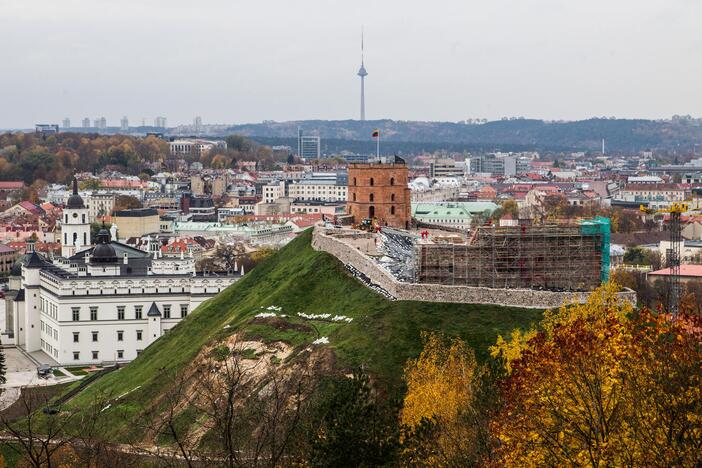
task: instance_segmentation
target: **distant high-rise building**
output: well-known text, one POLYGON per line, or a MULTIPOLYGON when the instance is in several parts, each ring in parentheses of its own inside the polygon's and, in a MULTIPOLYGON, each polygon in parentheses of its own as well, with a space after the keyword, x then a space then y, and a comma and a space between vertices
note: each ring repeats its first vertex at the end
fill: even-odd
POLYGON ((363 32, 362 30, 361 45, 361 66, 357 74, 361 79, 361 93, 360 100, 361 98, 360 109, 360 120, 365 122, 365 103, 364 86, 365 78, 368 74, 364 66, 364 49, 363 32))
POLYGON ((202 119, 200 116, 196 116, 194 119, 194 124, 193 122, 194 129, 196 133, 200 133, 202 130, 202 119))
POLYGON ((122 116, 124 117, 120 120, 120 127, 122 131, 127 131, 129 128, 128 118, 126 116, 122 116))
POLYGON ((300 128, 298 130, 298 155, 302 158, 307 160, 312 159, 320 159, 320 146, 321 141, 319 136, 305 136, 300 128))
POLYGON ((82 121, 82 127, 85 128, 89 128, 90 126, 90 119, 87 117, 85 117, 82 121))
POLYGON ((154 119, 154 126, 160 128, 165 128, 166 126, 166 118, 162 116, 159 116, 154 119))
POLYGON ((102 117, 94 119, 93 123, 93 127, 97 128, 98 129, 105 129, 107 126, 106 119, 105 117, 102 117))
POLYGON ((70 128, 71 125, 70 120, 70 119, 66 117, 66 118, 63 119, 62 124, 63 128, 70 128))

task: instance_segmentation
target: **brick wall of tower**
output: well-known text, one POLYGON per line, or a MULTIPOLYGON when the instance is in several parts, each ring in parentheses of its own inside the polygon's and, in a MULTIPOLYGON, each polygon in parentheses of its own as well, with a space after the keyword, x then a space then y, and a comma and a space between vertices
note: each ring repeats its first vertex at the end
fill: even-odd
POLYGON ((408 167, 404 164, 371 164, 349 164, 348 169, 348 192, 347 205, 348 211, 354 218, 354 223, 359 223, 362 219, 374 217, 380 224, 405 229, 409 227, 411 219, 411 211, 410 190, 408 186, 408 167))

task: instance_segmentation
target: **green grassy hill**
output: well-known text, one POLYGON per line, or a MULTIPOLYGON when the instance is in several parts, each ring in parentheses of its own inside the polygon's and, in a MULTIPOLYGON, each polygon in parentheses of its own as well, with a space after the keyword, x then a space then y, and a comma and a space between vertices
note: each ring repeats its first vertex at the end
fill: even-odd
POLYGON ((69 406, 87 406, 96 394, 105 393, 115 396, 131 392, 117 403, 125 413, 114 425, 115 435, 129 425, 129 417, 137 418, 143 406, 157 399, 168 383, 158 377, 161 371, 182 369, 192 362, 202 347, 236 332, 264 341, 284 341, 298 348, 305 347, 320 337, 329 337, 329 347, 334 351, 336 367, 344 371, 362 365, 376 378, 392 386, 400 386, 403 365, 408 358, 417 356, 421 348, 420 335, 421 330, 437 330, 464 338, 474 349, 479 359, 484 359, 490 346, 499 334, 505 335, 515 328, 525 328, 541 318, 541 311, 484 305, 444 304, 402 301, 392 302, 373 292, 349 275, 343 265, 330 255, 315 251, 310 247, 311 232, 307 232, 258 266, 241 280, 202 305, 165 336, 148 348, 131 364, 96 381, 70 401, 69 406), (352 318, 351 322, 334 322, 303 319, 299 313, 342 315, 352 318), (255 319, 255 315, 272 305, 281 307, 285 318, 269 319, 255 319))

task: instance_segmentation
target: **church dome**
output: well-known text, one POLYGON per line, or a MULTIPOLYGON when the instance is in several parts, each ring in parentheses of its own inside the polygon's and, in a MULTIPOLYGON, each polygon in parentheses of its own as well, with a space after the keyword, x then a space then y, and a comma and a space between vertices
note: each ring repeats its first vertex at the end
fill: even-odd
POLYGON ((70 209, 80 209, 85 208, 84 202, 82 198, 78 193, 78 186, 76 178, 74 176, 73 181, 73 193, 68 199, 66 207, 70 209))
POLYGON ((99 232, 97 238, 97 244, 93 251, 90 259, 91 263, 115 263, 118 261, 115 249, 110 242, 111 237, 109 232, 104 226, 99 232))

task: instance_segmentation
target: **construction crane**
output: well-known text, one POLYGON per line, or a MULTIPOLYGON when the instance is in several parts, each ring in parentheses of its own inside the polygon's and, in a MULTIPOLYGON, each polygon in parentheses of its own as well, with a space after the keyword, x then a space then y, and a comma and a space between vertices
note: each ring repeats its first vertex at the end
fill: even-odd
POLYGON ((688 204, 683 202, 674 202, 668 208, 662 209, 650 209, 644 205, 640 205, 640 211, 650 214, 661 213, 670 215, 669 229, 670 235, 670 246, 666 251, 666 266, 669 270, 667 278, 669 287, 668 304, 668 312, 677 317, 679 310, 681 294, 680 277, 680 255, 682 239, 681 214, 687 212, 689 208, 688 204))

